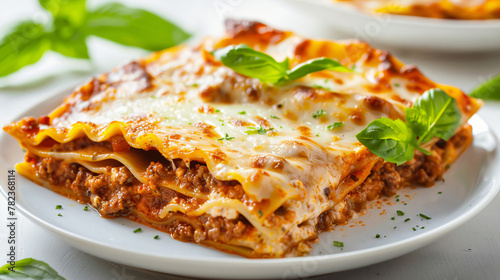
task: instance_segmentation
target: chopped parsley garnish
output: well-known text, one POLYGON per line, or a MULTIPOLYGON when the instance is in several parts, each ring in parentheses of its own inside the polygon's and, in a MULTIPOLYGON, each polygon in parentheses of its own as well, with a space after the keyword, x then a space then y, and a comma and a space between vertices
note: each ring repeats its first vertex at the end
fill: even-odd
POLYGON ((271 118, 277 119, 281 119, 279 117, 272 115, 271 114, 271 118))
POLYGON ((431 219, 432 218, 424 214, 420 213, 419 215, 422 219, 423 218, 427 220, 431 219))
POLYGON ((355 70, 356 69, 356 65, 352 65, 351 68, 351 70, 355 70))
POLYGON ((421 227, 421 229, 424 229, 426 227, 421 227))
POLYGON ((262 217, 263 213, 260 209, 258 212, 259 213, 259 217, 262 217))
POLYGON ((376 238, 380 238, 380 234, 376 234, 375 237, 376 238))
POLYGON ((62 205, 56 205, 55 209, 62 209, 62 205))
POLYGON ((438 194, 442 194, 442 192, 438 192, 438 194))
POLYGON ((395 220, 395 217, 391 217, 391 220, 395 220))
POLYGON ((153 237, 155 238, 153 239, 157 239, 155 240, 159 239, 159 235, 157 235, 153 237))
POLYGON ((396 198, 396 202, 399 202, 400 201, 399 197, 397 200, 396 198))
POLYGON ((57 216, 62 217, 62 214, 60 213, 57 214, 59 215, 57 216))
POLYGON ((319 137, 320 135, 320 133, 318 133, 317 132, 316 137, 319 137))
POLYGON ((319 118, 327 114, 326 113, 325 111, 321 109, 322 110, 318 110, 317 112, 312 113, 312 117, 315 118, 319 118))
POLYGON ((142 232, 142 228, 138 228, 134 230, 133 233, 137 233, 142 232))
POLYGON ((218 142, 220 140, 231 140, 236 138, 234 137, 229 137, 228 132, 227 134, 226 132, 225 137, 218 139, 217 138, 218 142))
POLYGON ((410 218, 407 218, 407 220, 406 218, 404 222, 406 222, 410 221, 410 218))
POLYGON ((23 148, 22 151, 22 152, 26 153, 27 151, 27 150, 23 148))
POLYGON ((88 206, 85 206, 83 210, 86 211, 90 210, 89 209, 88 206))
MULTIPOLYGON (((262 134, 262 135, 266 134, 267 130, 265 128, 261 127, 255 128, 257 127, 246 127, 250 130, 245 131, 245 133, 249 135, 254 134, 262 134)), ((268 129, 271 130, 273 129, 268 129)))
POLYGON ((333 241, 333 245, 336 247, 342 248, 344 247, 344 243, 340 241, 333 241))
POLYGON ((237 113, 239 114, 243 115, 247 113, 245 111, 241 111, 237 113))
POLYGON ((397 210, 397 215, 400 216, 404 216, 405 213, 399 210, 397 210))
POLYGON ((398 227, 396 226, 392 229, 396 229, 398 227))
POLYGON ((331 89, 325 86, 319 85, 312 85, 313 88, 321 89, 329 91, 331 91, 331 89))
POLYGON ((339 128, 344 126, 344 123, 340 122, 336 122, 333 124, 328 126, 327 128, 328 130, 332 130, 336 128, 339 128))
POLYGON ((395 83, 394 86, 396 87, 400 87, 400 84, 399 83, 395 83))
POLYGON ((416 231, 416 228, 414 227, 412 227, 413 231, 416 231))
POLYGON ((218 109, 216 109, 215 112, 218 113, 221 111, 218 109))

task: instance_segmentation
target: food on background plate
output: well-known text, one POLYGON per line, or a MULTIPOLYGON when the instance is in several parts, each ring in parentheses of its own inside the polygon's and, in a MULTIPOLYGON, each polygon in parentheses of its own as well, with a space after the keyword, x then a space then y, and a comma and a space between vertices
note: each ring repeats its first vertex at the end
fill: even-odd
POLYGON ((202 244, 227 252, 253 258, 266 258, 307 255, 319 234, 364 212, 367 201, 383 196, 393 196, 399 188, 411 185, 433 186, 472 141, 471 127, 466 122, 480 108, 480 103, 456 88, 435 83, 428 79, 414 66, 403 64, 386 52, 355 40, 337 41, 311 40, 255 22, 230 20, 226 24, 226 35, 219 39, 207 38, 198 46, 182 46, 160 51, 91 79, 79 88, 47 116, 37 118, 29 117, 6 126, 4 130, 16 138, 27 151, 24 162, 15 166, 19 173, 37 183, 94 208, 104 217, 124 217, 168 233, 175 239, 202 244))
POLYGON ((460 0, 456 1, 450 0, 404 0, 400 1, 378 0, 332 0, 339 2, 345 2, 368 11, 391 14, 422 17, 446 19, 475 20, 500 19, 500 1, 496 0, 460 0))

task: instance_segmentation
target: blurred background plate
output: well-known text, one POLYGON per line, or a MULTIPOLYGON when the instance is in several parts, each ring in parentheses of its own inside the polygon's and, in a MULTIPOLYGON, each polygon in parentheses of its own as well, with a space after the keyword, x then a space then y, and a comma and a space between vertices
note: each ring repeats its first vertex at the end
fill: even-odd
POLYGON ((374 44, 378 47, 394 49, 395 48, 416 50, 423 51, 464 53, 469 52, 491 52, 500 50, 500 20, 455 20, 426 18, 377 13, 369 13, 342 3, 336 3, 331 0, 287 0, 288 3, 304 13, 312 14, 315 20, 322 23, 324 27, 330 29, 328 37, 339 38, 356 38, 374 44))

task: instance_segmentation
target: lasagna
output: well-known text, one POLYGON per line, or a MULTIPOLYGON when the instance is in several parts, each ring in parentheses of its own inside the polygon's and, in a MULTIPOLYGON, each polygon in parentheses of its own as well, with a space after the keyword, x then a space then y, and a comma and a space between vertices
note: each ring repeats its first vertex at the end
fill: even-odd
POLYGON ((375 12, 402 15, 435 18, 446 19, 475 20, 500 19, 500 1, 496 0, 405 0, 399 1, 377 0, 336 0, 334 1, 347 2, 363 9, 375 12))
POLYGON ((435 83, 428 79, 414 66, 404 65, 388 53, 355 40, 337 41, 311 40, 255 22, 228 20, 225 35, 220 39, 206 38, 198 46, 180 46, 158 52, 93 78, 77 89, 48 115, 37 118, 28 117, 3 128, 27 150, 25 161, 15 166, 18 172, 36 183, 93 208, 103 217, 123 217, 168 233, 175 239, 196 243, 251 258, 271 258, 306 255, 319 234, 364 212, 367 201, 383 196, 393 196, 399 188, 411 185, 432 186, 472 141, 471 127, 466 122, 480 107, 479 103, 456 88, 435 83), (423 146, 430 151, 429 155, 416 151, 412 160, 400 165, 384 161, 372 153, 356 139, 356 135, 372 121, 380 118, 405 119, 405 111, 424 91, 439 87, 455 100, 461 113, 460 125, 449 140, 433 139, 423 146), (268 84, 238 73, 215 59, 213 52, 228 46, 245 44, 280 61, 287 59, 292 66, 316 57, 332 58, 353 71, 348 72, 318 71, 279 85, 268 84))

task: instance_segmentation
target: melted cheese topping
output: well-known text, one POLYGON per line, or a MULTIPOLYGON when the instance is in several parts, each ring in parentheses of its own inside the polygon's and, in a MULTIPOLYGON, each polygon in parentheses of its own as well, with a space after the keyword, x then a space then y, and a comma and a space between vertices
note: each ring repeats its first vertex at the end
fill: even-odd
POLYGON ((463 124, 479 108, 479 104, 455 88, 436 84, 426 78, 413 66, 405 66, 388 54, 356 41, 329 42, 309 40, 288 32, 277 31, 260 24, 248 25, 234 25, 228 35, 220 40, 206 39, 200 46, 192 47, 184 46, 156 53, 142 60, 126 65, 92 80, 80 88, 59 107, 50 114, 50 125, 41 125, 37 133, 28 133, 15 123, 5 129, 31 151, 42 157, 53 157, 79 163, 96 173, 104 172, 104 166, 111 161, 122 163, 142 182, 145 175, 149 160, 132 151, 121 153, 91 148, 74 152, 57 152, 37 146, 48 138, 64 144, 85 136, 97 143, 121 134, 132 147, 145 150, 156 149, 167 159, 181 159, 206 163, 213 176, 220 180, 236 180, 241 184, 250 201, 245 202, 227 198, 215 192, 202 196, 187 192, 177 186, 164 185, 187 196, 205 199, 202 204, 191 207, 173 203, 167 204, 160 215, 164 217, 170 211, 178 211, 193 216, 208 214, 232 219, 242 214, 259 232, 250 240, 233 241, 263 252, 282 255, 290 246, 315 235, 314 226, 319 215, 337 204, 368 175, 376 159, 355 137, 369 122, 381 117, 404 118, 404 107, 408 106, 426 90, 438 86, 455 98, 462 112, 463 124), (293 66, 312 58, 324 56, 335 59, 355 70, 351 73, 324 71, 314 73, 280 87, 264 84, 257 80, 238 74, 214 60, 210 52, 228 45, 242 43, 269 54, 279 61, 289 57, 293 66), (279 223, 273 222, 274 212, 281 207, 295 215, 293 220, 279 219, 279 223), (339 122, 344 126, 329 129, 329 125, 339 122), (349 180, 354 171, 360 180, 349 180), (293 241, 283 242, 285 236, 293 241))

